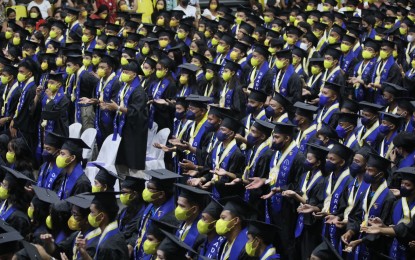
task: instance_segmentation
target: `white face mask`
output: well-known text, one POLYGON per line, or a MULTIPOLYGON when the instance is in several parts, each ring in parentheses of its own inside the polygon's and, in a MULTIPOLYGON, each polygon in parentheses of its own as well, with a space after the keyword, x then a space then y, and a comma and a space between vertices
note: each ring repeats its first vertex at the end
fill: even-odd
POLYGON ((411 35, 407 35, 407 41, 409 42, 413 42, 414 41, 414 37, 411 35))
POLYGON ((308 44, 306 43, 301 42, 300 44, 300 48, 304 50, 305 51, 307 51, 308 47, 308 44))

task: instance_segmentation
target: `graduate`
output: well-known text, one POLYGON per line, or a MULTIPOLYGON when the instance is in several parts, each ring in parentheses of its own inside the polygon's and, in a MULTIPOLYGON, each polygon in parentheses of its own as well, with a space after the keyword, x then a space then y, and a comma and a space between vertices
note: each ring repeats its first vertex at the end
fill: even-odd
POLYGON ((307 147, 306 145, 311 142, 315 138, 317 127, 313 122, 313 118, 318 109, 318 107, 304 103, 298 102, 294 103, 295 111, 295 116, 293 119, 299 130, 299 131, 295 138, 299 151, 305 154, 307 147))
POLYGON ((376 65, 373 72, 371 82, 368 86, 373 89, 374 103, 378 104, 382 104, 382 100, 381 89, 383 83, 388 82, 394 84, 400 85, 402 80, 402 76, 398 67, 392 54, 393 48, 394 50, 395 43, 387 40, 383 39, 380 45, 379 60, 376 65))
POLYGON ((294 259, 296 253, 294 249, 295 243, 294 233, 297 216, 296 209, 298 205, 294 199, 283 194, 284 190, 294 190, 299 183, 301 175, 304 171, 303 168, 304 156, 297 147, 294 137, 294 133, 295 125, 283 123, 276 123, 272 133, 273 139, 272 144, 273 152, 271 160, 269 163, 269 173, 262 176, 256 176, 250 180, 253 181, 246 186, 247 191, 254 191, 259 188, 266 190, 272 190, 260 198, 266 202, 265 215, 265 221, 273 224, 279 226, 278 237, 278 242, 281 255, 283 258, 294 259))
POLYGON ((268 94, 271 93, 272 86, 270 84, 266 85, 266 79, 272 77, 273 75, 269 68, 268 59, 269 53, 266 47, 261 45, 255 45, 252 54, 250 65, 252 65, 252 69, 248 73, 244 73, 247 77, 246 82, 248 86, 247 88, 248 90, 252 89, 261 90, 268 94))
POLYGON ((18 71, 14 66, 7 65, 2 68, 1 75, 3 94, 1 97, 1 116, 0 121, 2 124, 1 131, 4 132, 8 130, 10 122, 13 118, 17 107, 21 92, 21 88, 19 87, 19 83, 17 79, 18 71))
POLYGON ((194 248, 197 249, 199 256, 200 254, 199 260, 202 257, 217 259, 220 247, 226 241, 224 237, 217 234, 215 226, 217 221, 220 217, 223 207, 219 202, 212 198, 211 202, 210 202, 202 212, 201 217, 197 225, 197 229, 200 235, 207 235, 199 245, 195 244, 194 248))
POLYGON ((174 235, 163 230, 161 230, 163 234, 164 232, 165 237, 158 247, 157 250, 157 258, 159 259, 172 260, 186 260, 188 259, 187 254, 195 254, 195 251, 190 247, 182 241, 176 237, 174 235))
POLYGON ((104 142, 105 138, 114 132, 114 125, 113 123, 116 112, 111 110, 105 109, 105 103, 110 103, 116 100, 122 84, 121 83, 116 76, 116 72, 118 65, 117 60, 108 55, 103 55, 98 65, 97 74, 100 79, 95 89, 93 96, 93 98, 89 99, 85 97, 80 98, 80 102, 84 104, 90 104, 95 106, 95 114, 94 125, 97 130, 97 142, 99 148, 102 144, 104 142))
POLYGON ((60 253, 64 253, 69 259, 81 259, 81 251, 86 252, 91 257, 93 257, 96 251, 97 244, 101 234, 101 230, 99 228, 95 228, 90 225, 88 221, 88 215, 91 213, 89 208, 93 198, 93 196, 83 194, 79 194, 66 199, 67 202, 71 204, 71 215, 67 223, 69 229, 74 232, 64 240, 59 243, 54 243, 50 234, 41 235, 46 252, 52 256, 56 257, 60 257, 60 253), (79 243, 84 245, 83 249, 79 250, 76 245, 79 243))
POLYGON ((269 104, 265 109, 265 113, 271 123, 272 122, 276 123, 279 122, 288 123, 290 120, 292 113, 293 105, 291 101, 278 92, 274 92, 273 98, 269 100, 269 104))
POLYGON ((179 230, 175 233, 178 238, 189 246, 193 248, 195 244, 201 243, 196 241, 204 239, 200 235, 197 228, 198 223, 199 219, 200 221, 202 209, 206 206, 207 197, 210 193, 201 189, 186 185, 177 183, 176 186, 179 188, 180 192, 177 199, 177 206, 175 209, 174 214, 177 220, 181 222, 179 230))
POLYGON ((98 228, 101 230, 101 234, 99 238, 94 256, 92 257, 86 252, 86 244, 78 243, 77 247, 83 259, 129 259, 128 250, 126 242, 123 235, 118 228, 118 224, 116 219, 119 208, 115 196, 118 193, 110 192, 98 192, 89 194, 94 196, 90 206, 90 213, 88 216, 88 223, 94 228, 98 228))
POLYGON ((257 257, 261 260, 268 260, 279 258, 280 255, 276 253, 276 250, 273 244, 274 239, 278 229, 276 226, 259 221, 253 220, 248 222, 248 226, 247 231, 248 241, 245 245, 245 250, 248 256, 253 257, 257 257))
POLYGON ((346 146, 355 151, 359 148, 358 142, 355 133, 357 129, 357 124, 359 116, 359 115, 351 113, 341 113, 341 112, 337 114, 338 116, 338 124, 336 128, 336 133, 346 146))
POLYGON ((227 183, 231 183, 236 178, 241 178, 245 165, 245 158, 238 146, 235 136, 241 125, 239 121, 229 116, 225 116, 218 131, 216 132, 216 136, 218 143, 209 154, 207 160, 205 168, 209 169, 209 172, 204 174, 200 179, 191 179, 190 184, 196 186, 200 181, 203 185, 203 187, 212 187, 212 196, 216 199, 233 194, 237 194, 242 196, 243 192, 241 185, 227 186, 227 183))
POLYGON ((338 112, 340 107, 339 103, 341 99, 341 93, 343 86, 335 83, 325 82, 321 89, 319 97, 319 110, 315 121, 317 125, 317 130, 321 129, 323 123, 332 127, 335 128, 337 119, 336 112, 338 112))
POLYGON ((382 108, 382 106, 371 103, 364 101, 358 103, 361 110, 361 121, 362 125, 356 134, 357 140, 361 148, 364 143, 368 143, 372 147, 376 147, 377 143, 376 143, 379 133, 379 118, 378 113, 382 108))
POLYGON ((124 165, 130 169, 141 170, 145 168, 145 158, 147 137, 149 113, 147 107, 147 97, 143 89, 140 85, 140 80, 139 75, 144 75, 137 62, 131 61, 128 65, 123 66, 123 70, 121 77, 124 83, 120 90, 116 99, 106 104, 103 109, 111 111, 116 113, 114 120, 114 133, 113 140, 117 139, 117 134, 122 138, 117 155, 116 164, 124 165))
POLYGON ((39 116, 36 116, 36 112, 33 105, 37 87, 39 74, 38 65, 33 60, 28 58, 23 62, 20 63, 18 69, 19 72, 17 76, 18 82, 20 83, 19 87, 22 91, 19 100, 13 119, 11 120, 9 129, 12 137, 23 136, 32 152, 34 154, 35 149, 37 142, 37 131, 35 126, 39 120, 39 116))
POLYGON ((326 82, 338 84, 338 85, 343 86, 345 85, 345 81, 344 77, 341 72, 340 64, 340 60, 342 56, 342 52, 339 50, 332 47, 329 47, 324 53, 324 68, 326 69, 324 73, 322 78, 322 82, 326 82))
MULTIPOLYGON (((349 162, 353 155, 353 151, 349 148, 339 143, 335 143, 328 153, 325 168, 326 174, 328 174, 324 189, 324 201, 322 211, 315 214, 317 218, 324 219, 323 230, 322 235, 329 240, 329 242, 334 248, 338 248, 339 243, 342 230, 335 225, 335 219, 337 214, 343 212, 340 198, 343 196, 347 196, 348 192, 348 188, 353 179, 350 175, 349 162)), ((327 244, 323 242, 313 250, 312 257, 317 257, 321 259, 326 259, 329 249, 327 244)))
POLYGON ((220 96, 219 103, 220 107, 224 107, 232 109, 236 113, 235 118, 241 118, 245 116, 246 102, 246 96, 243 89, 239 77, 236 75, 240 68, 240 65, 228 59, 223 67, 222 78, 224 80, 224 84, 220 92, 220 96))
POLYGON ((380 112, 381 118, 381 123, 379 127, 379 133, 382 135, 379 135, 380 140, 378 143, 378 147, 377 151, 379 155, 387 159, 390 159, 390 154, 394 147, 393 144, 393 140, 398 133, 401 126, 402 121, 402 117, 398 115, 385 112, 380 112))
MULTIPOLYGON (((395 237, 389 250, 389 257, 396 259, 409 259, 413 258, 414 254, 412 250, 411 251, 409 245, 413 237, 413 224, 414 220, 411 213, 415 205, 414 201, 415 197, 414 187, 415 181, 415 167, 405 167, 398 170, 402 176, 402 180, 400 188, 401 199, 396 200, 391 210, 392 218, 391 226, 387 226, 384 222, 380 227, 373 225, 362 228, 366 233, 375 235, 378 234, 395 237)), ((379 223, 379 218, 375 220, 379 223)))
POLYGON ((58 186, 58 195, 61 199, 65 199, 69 197, 80 193, 87 192, 91 192, 91 184, 88 178, 84 172, 81 164, 83 159, 82 156, 83 149, 90 149, 81 139, 73 138, 67 138, 61 137, 64 141, 57 157, 56 158, 56 166, 62 170, 61 174, 62 176, 61 182, 58 186))
POLYGON ((328 153, 329 149, 324 147, 313 144, 307 144, 306 160, 304 164, 304 172, 301 178, 300 184, 295 191, 289 190, 283 192, 283 196, 292 197, 301 203, 297 210, 299 214, 298 217, 295 232, 295 236, 298 242, 296 246, 300 253, 297 255, 303 259, 309 258, 315 247, 321 243, 321 236, 320 232, 322 227, 322 221, 313 217, 311 213, 321 211, 323 206, 325 166, 325 160, 328 153))
POLYGON ((235 259, 251 259, 245 250, 245 246, 248 241, 247 232, 247 225, 246 220, 253 219, 255 218, 255 210, 239 196, 233 196, 220 199, 220 203, 224 205, 223 210, 220 215, 220 219, 216 221, 215 227, 217 234, 226 237, 226 242, 222 243, 222 246, 220 247, 217 259, 231 260, 235 259))
MULTIPOLYGON (((393 149, 390 155, 390 159, 392 162, 393 169, 391 170, 407 167, 413 167, 415 164, 415 160, 414 156, 415 154, 415 150, 413 146, 415 142, 415 135, 412 133, 401 132, 394 138, 393 143, 395 149, 393 149)), ((391 189, 399 189, 401 181, 401 177, 399 173, 393 171, 389 178, 388 182, 391 189)))
POLYGON ((29 218, 27 215, 27 210, 29 206, 30 201, 30 197, 25 189, 25 186, 35 182, 19 172, 5 166, 1 166, 2 170, 6 172, 6 175, 1 183, 0 190, 0 199, 3 201, 0 207, 0 219, 8 223, 12 227, 25 236, 29 233, 30 229, 30 223, 29 218))
POLYGON ((302 93, 302 97, 309 103, 315 105, 319 104, 318 103, 318 94, 320 93, 320 89, 323 83, 322 82, 323 75, 324 71, 324 58, 310 58, 309 61, 309 68, 310 72, 308 80, 304 83, 307 83, 303 87, 302 93))
POLYGON ((42 188, 36 186, 32 186, 35 195, 33 197, 29 207, 27 211, 27 214, 30 220, 31 224, 31 232, 29 235, 31 239, 29 240, 35 243, 41 243, 41 234, 47 234, 48 232, 46 225, 46 220, 49 214, 50 205, 59 201, 59 198, 55 192, 48 189, 42 188))
POLYGON ((62 137, 52 132, 48 132, 44 140, 42 156, 43 163, 40 167, 39 174, 38 172, 37 186, 53 190, 56 192, 58 191, 62 176, 61 174, 62 168, 57 167, 56 160, 61 148, 64 141, 63 141, 62 137))
POLYGON ((284 50, 276 53, 276 62, 275 60, 277 70, 276 74, 271 78, 267 84, 272 84, 266 87, 272 89, 272 93, 277 92, 281 94, 282 96, 291 98, 291 102, 295 103, 297 101, 301 100, 302 93, 301 89, 302 83, 299 74, 296 73, 294 68, 292 64, 292 50, 284 50))
POLYGON ((415 123, 413 120, 412 115, 414 111, 414 107, 412 104, 412 98, 409 98, 404 97, 397 99, 397 105, 396 114, 401 116, 403 119, 402 125, 400 129, 400 131, 413 132, 415 123))
POLYGON ((370 185, 370 186, 366 192, 355 204, 349 215, 346 233, 342 235, 341 239, 345 246, 345 251, 348 253, 353 255, 358 258, 362 256, 373 257, 383 252, 385 253, 386 241, 382 241, 378 235, 367 234, 360 232, 361 227, 365 227, 369 225, 369 215, 371 219, 378 217, 387 225, 391 224, 390 222, 390 216, 395 197, 392 192, 388 189, 386 179, 387 170, 390 166, 390 161, 376 154, 370 153, 364 176, 364 181, 370 185))
POLYGON ((129 245, 134 243, 136 239, 138 230, 137 229, 138 223, 142 217, 145 209, 145 204, 143 200, 142 193, 145 187, 145 181, 146 180, 130 176, 126 176, 125 180, 122 181, 121 186, 121 192, 124 192, 120 196, 120 200, 122 204, 127 206, 121 210, 117 218, 119 229, 124 235, 124 237, 129 245))
POLYGON ((92 193, 99 192, 110 191, 114 191, 114 187, 116 183, 116 181, 121 179, 117 174, 109 170, 97 163, 93 163, 91 164, 99 169, 99 170, 95 177, 94 181, 94 185, 92 185, 92 190, 91 188, 92 193))
POLYGON ((142 195, 145 202, 149 203, 145 210, 142 217, 139 222, 138 234, 137 239, 132 245, 134 247, 133 258, 137 260, 142 258, 144 254, 143 248, 143 244, 146 239, 148 226, 151 222, 150 218, 159 219, 168 214, 174 214, 175 204, 174 191, 175 189, 173 185, 181 176, 164 169, 147 171, 145 172, 152 177, 147 184, 146 188, 143 191, 142 195))

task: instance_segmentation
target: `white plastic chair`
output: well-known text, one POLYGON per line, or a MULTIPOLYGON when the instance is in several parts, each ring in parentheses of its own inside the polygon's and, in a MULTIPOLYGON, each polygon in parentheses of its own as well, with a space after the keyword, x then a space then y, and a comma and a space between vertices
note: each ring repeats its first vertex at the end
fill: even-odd
MULTIPOLYGON (((117 139, 114 141, 112 140, 113 136, 112 134, 105 139, 97 158, 96 161, 90 162, 87 163, 87 167, 85 169, 85 173, 91 182, 92 184, 98 171, 100 170, 91 163, 97 163, 101 165, 107 169, 117 174, 117 171, 115 166, 115 162, 117 155, 119 146, 121 141, 121 137, 117 134, 117 139)), ((115 188, 119 187, 116 182, 115 188)))
POLYGON ((82 133, 80 138, 92 149, 83 149, 83 155, 82 153, 83 158, 88 160, 89 161, 91 160, 96 140, 97 130, 94 128, 88 128, 82 133))
MULTIPOLYGON (((165 168, 164 157, 165 152, 161 149, 154 148, 153 151, 146 156, 146 165, 145 169, 148 170, 165 168)), ((153 143, 159 143, 163 145, 166 145, 168 137, 170 133, 170 129, 167 128, 161 129, 153 139, 153 143)))
POLYGON ((158 127, 157 123, 153 123, 153 127, 152 128, 148 130, 147 145, 147 153, 148 155, 150 151, 153 150, 152 146, 154 137, 155 137, 157 133, 158 127))
POLYGON ((80 138, 81 134, 82 124, 78 123, 74 123, 69 126, 69 137, 74 138, 80 138))

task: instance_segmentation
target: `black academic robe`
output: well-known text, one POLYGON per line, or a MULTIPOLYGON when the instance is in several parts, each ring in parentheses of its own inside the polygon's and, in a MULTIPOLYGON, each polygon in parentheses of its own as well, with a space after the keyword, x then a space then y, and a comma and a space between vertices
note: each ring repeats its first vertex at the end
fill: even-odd
POLYGON ((125 221, 125 217, 127 213, 128 207, 123 208, 119 214, 117 218, 117 220, 119 227, 120 231, 124 234, 124 237, 128 244, 130 244, 135 242, 138 234, 138 230, 137 227, 141 219, 144 212, 144 204, 142 207, 138 207, 138 210, 127 222, 125 221))
MULTIPOLYGON (((281 211, 277 213, 270 212, 271 222, 280 228, 278 232, 277 246, 277 250, 281 252, 284 259, 296 259, 297 253, 295 249, 295 240, 294 233, 298 217, 297 210, 299 204, 296 200, 292 198, 288 198, 284 197, 282 200, 281 211)), ((303 166, 305 160, 304 156, 299 150, 292 163, 286 185, 280 187, 282 191, 289 190, 297 190, 300 180, 300 178, 304 171, 303 166)), ((270 203, 270 200, 267 200, 267 203, 270 203)))
POLYGON ((15 229, 24 237, 29 234, 30 230, 30 221, 27 215, 27 213, 19 209, 16 209, 7 219, 6 221, 9 225, 15 229))
MULTIPOLYGON (((154 102, 153 101, 154 110, 155 108, 154 117, 154 121, 158 126, 158 130, 162 129, 167 128, 173 131, 173 127, 175 110, 175 106, 167 105, 160 105, 154 102)), ((161 96, 158 98, 163 99, 174 99, 176 96, 177 89, 175 84, 173 80, 169 80, 169 84, 168 85, 161 96)), ((153 93, 149 94, 149 99, 153 99, 152 94, 153 93)), ((154 81, 153 84, 158 84, 158 81, 154 81)), ((148 89, 151 90, 151 87, 148 89)))
MULTIPOLYGON (((21 93, 21 89, 17 87, 14 91, 14 95, 10 96, 8 101, 9 107, 8 111, 5 111, 6 114, 7 112, 9 116, 13 116, 16 110, 19 100, 21 93)), ((6 122, 0 129, 2 129, 0 131, 5 131, 3 132, 8 133, 10 122, 6 122)), ((4 96, 0 95, 0 102, 1 106, 0 107, 3 107, 4 103, 3 97, 4 96)), ((4 85, 3 84, 0 88, 0 93, 2 93, 6 90, 4 85)), ((14 84, 18 84, 20 83, 16 83, 14 84)))
MULTIPOLYGON (((311 213, 307 213, 309 214, 304 214, 304 218, 303 222, 304 226, 303 230, 300 236, 297 238, 296 249, 300 254, 299 257, 302 259, 308 259, 315 247, 319 245, 322 241, 321 240, 322 220, 315 219, 311 213)), ((324 197, 324 193, 325 183, 324 178, 320 178, 320 179, 311 189, 307 191, 308 201, 307 199, 307 204, 323 209, 324 197)), ((301 187, 299 185, 296 192, 301 195, 302 195, 301 187)), ((302 178, 308 174, 308 172, 303 174, 302 178)))
MULTIPOLYGON (((43 109, 41 113, 41 120, 50 120, 54 121, 54 125, 53 132, 59 135, 67 137, 69 136, 69 127, 68 112, 69 102, 68 98, 65 96, 58 102, 60 103, 56 104, 52 101, 48 102, 43 109)), ((63 94, 59 93, 56 95, 65 95, 63 94)))
MULTIPOLYGON (((353 230, 356 235, 352 240, 357 239, 360 233, 360 228, 363 221, 363 216, 364 214, 363 209, 363 205, 365 196, 361 196, 355 203, 349 215, 348 219, 347 230, 353 230)), ((363 243, 367 246, 372 257, 375 257, 379 253, 383 253, 388 256, 389 250, 388 243, 386 243, 390 241, 385 241, 381 235, 375 234, 363 234, 362 237, 363 243)), ((383 203, 381 211, 379 217, 386 226, 392 224, 392 211, 394 203, 396 198, 390 190, 383 203)))
POLYGON ((144 170, 145 168, 146 152, 148 128, 148 119, 147 96, 142 87, 136 87, 134 91, 132 92, 128 101, 127 111, 125 123, 122 130, 122 137, 117 156, 116 163, 124 165, 131 169, 144 170))
POLYGON ((198 95, 204 96, 210 91, 211 87, 212 89, 210 96, 212 99, 212 103, 215 104, 219 103, 220 95, 220 90, 223 85, 224 84, 222 80, 218 78, 218 80, 206 81, 201 81, 198 83, 198 87, 199 86, 197 91, 198 95))
POLYGON ((241 85, 240 84, 236 84, 234 88, 234 89, 232 97, 232 103, 230 107, 230 109, 234 111, 234 112, 233 116, 237 119, 241 119, 242 117, 246 115, 246 108, 247 98, 245 94, 241 85))
POLYGON ((99 260, 129 259, 129 254, 127 246, 127 243, 124 237, 123 233, 120 232, 110 237, 101 243, 98 249, 94 259, 99 260))
MULTIPOLYGON (((73 259, 73 250, 75 243, 76 238, 78 235, 80 231, 76 231, 71 234, 65 239, 58 244, 55 246, 57 246, 57 250, 55 251, 54 256, 58 258, 60 257, 60 252, 61 252, 65 253, 68 258, 69 259, 73 259)), ((86 250, 88 254, 92 259, 95 254, 96 250, 96 248, 98 243, 99 237, 97 239, 93 239, 92 242, 87 244, 86 250)))
MULTIPOLYGON (((70 194, 67 195, 67 197, 73 196, 82 193, 87 192, 91 192, 92 186, 91 187, 91 182, 85 174, 84 172, 77 180, 73 188, 70 193, 70 194)), ((55 181, 58 192, 59 191, 63 183, 67 177, 66 174, 65 170, 62 170, 61 174, 59 175, 63 176, 55 181), (56 182, 60 181, 59 182, 59 183, 56 182)))
MULTIPOLYGON (((295 72, 294 71, 288 80, 287 85, 287 90, 286 97, 291 99, 292 103, 294 103, 298 101, 302 101, 302 88, 303 84, 299 75, 295 72)), ((273 96, 274 91, 275 89, 274 82, 274 78, 277 73, 278 75, 278 71, 274 72, 276 73, 267 73, 264 80, 265 89, 267 90, 268 95, 273 96)))
POLYGON ((33 84, 27 91, 24 100, 23 104, 19 104, 22 106, 20 111, 17 116, 15 116, 13 120, 14 122, 13 128, 18 129, 25 139, 27 143, 34 153, 37 142, 37 135, 39 116, 36 112, 34 100, 36 93, 36 84, 33 84))
MULTIPOLYGON (((411 221, 407 224, 406 224, 402 222, 392 227, 396 235, 396 239, 402 244, 408 245, 410 241, 415 241, 415 218, 411 218, 411 221)), ((408 246, 407 248, 406 253, 406 259, 415 259, 415 250, 411 250, 408 246)), ((395 206, 394 204, 393 208, 394 210, 395 206)))
MULTIPOLYGON (((246 189, 242 185, 226 186, 225 184, 233 181, 227 177, 220 177, 218 181, 215 182, 215 187, 219 193, 221 198, 225 197, 230 196, 238 195, 242 197, 246 189)), ((239 148, 236 148, 234 152, 230 156, 229 161, 229 165, 227 171, 235 174, 237 178, 242 178, 243 173, 245 168, 245 157, 239 148)), ((212 152, 210 152, 207 157, 205 165, 206 172, 203 176, 206 180, 210 180, 213 178, 213 174, 208 171, 213 170, 212 167, 212 152)))

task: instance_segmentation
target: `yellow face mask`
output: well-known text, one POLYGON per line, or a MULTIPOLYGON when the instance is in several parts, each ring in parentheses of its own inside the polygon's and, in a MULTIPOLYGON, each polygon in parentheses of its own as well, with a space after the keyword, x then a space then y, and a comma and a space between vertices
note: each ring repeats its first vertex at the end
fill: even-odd
POLYGON ((352 46, 346 45, 348 44, 341 43, 341 47, 340 45, 341 49, 341 51, 344 53, 346 53, 350 51, 351 47, 352 46))
POLYGON ((142 193, 142 196, 144 201, 149 203, 153 202, 156 198, 152 198, 159 192, 151 192, 149 189, 145 188, 142 193))
POLYGON ((92 59, 92 63, 95 67, 96 66, 99 64, 100 60, 100 58, 98 57, 93 57, 92 59))
POLYGON ((0 199, 2 200, 6 200, 9 196, 8 190, 2 186, 0 186, 0 199))
POLYGON ((175 209, 175 215, 176 219, 180 221, 184 221, 188 219, 193 213, 191 212, 193 207, 189 209, 185 209, 179 206, 178 205, 175 209))
POLYGON ((219 44, 219 40, 215 39, 217 38, 212 38, 211 42, 212 44, 212 46, 217 46, 219 44))
POLYGON ((222 219, 217 220, 215 227, 216 229, 217 234, 221 235, 225 235, 226 234, 233 229, 235 225, 234 225, 230 227, 229 228, 229 224, 236 218, 227 221, 222 219))
POLYGON ((143 249, 145 254, 146 253, 148 255, 155 255, 157 251, 157 249, 160 243, 153 242, 146 239, 143 244, 143 249))
POLYGON ((28 206, 27 213, 28 217, 32 220, 33 220, 34 208, 30 206, 29 208, 28 206))
POLYGON ((328 39, 328 43, 331 44, 335 44, 337 42, 337 38, 332 36, 329 36, 328 39))
POLYGON ((316 66, 312 66, 311 69, 311 73, 314 75, 318 75, 321 71, 320 67, 316 66))
POLYGON ((199 233, 204 235, 207 234, 215 228, 215 226, 216 220, 212 222, 209 223, 204 221, 203 219, 200 219, 197 224, 197 228, 199 233))
POLYGON ((45 71, 48 69, 48 63, 44 61, 44 62, 41 63, 41 68, 44 72, 45 71))
POLYGON ((237 60, 239 55, 238 54, 236 51, 232 51, 230 54, 230 56, 231 60, 236 61, 237 60))
POLYGON ((333 66, 333 61, 325 60, 324 61, 324 68, 327 69, 331 69, 333 66))
POLYGON ((50 215, 48 215, 45 221, 46 225, 48 229, 52 230, 53 226, 52 219, 50 215))
POLYGON ((60 67, 64 65, 63 62, 63 61, 62 57, 58 57, 56 60, 56 65, 60 67))
POLYGON ((388 58, 389 57, 389 53, 383 50, 381 50, 379 56, 382 60, 384 60, 388 58))
POLYGON ((67 225, 68 224, 69 229, 75 231, 80 231, 81 229, 79 225, 80 225, 79 221, 76 220, 73 215, 68 219, 67 225))
POLYGON ((168 40, 159 40, 158 43, 159 41, 159 46, 162 48, 166 48, 167 47, 169 43, 168 40))
POLYGON ((362 53, 362 57, 365 59, 369 59, 373 58, 373 53, 367 50, 363 50, 362 53))

